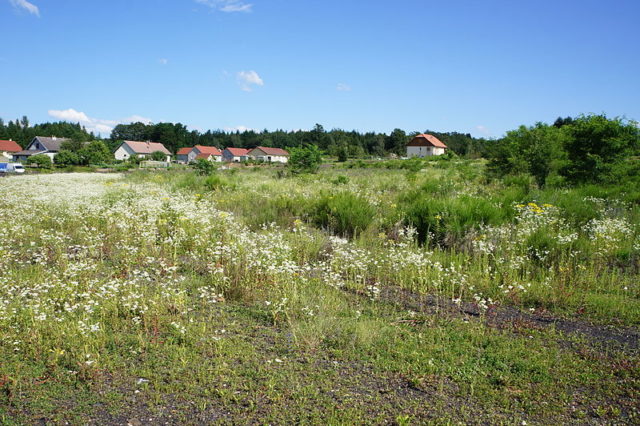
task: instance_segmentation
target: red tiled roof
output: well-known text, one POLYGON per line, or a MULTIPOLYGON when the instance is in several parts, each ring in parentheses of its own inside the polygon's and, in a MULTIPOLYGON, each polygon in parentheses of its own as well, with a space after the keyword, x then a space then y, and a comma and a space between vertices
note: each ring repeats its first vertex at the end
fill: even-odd
POLYGON ((447 148, 447 146, 437 138, 435 136, 428 134, 421 134, 416 136, 409 142, 407 146, 432 146, 440 148, 447 148))
POLYGON ((188 155, 190 151, 194 148, 188 147, 183 147, 185 148, 181 148, 177 151, 177 155, 188 155))
POLYGON ((22 148, 15 141, 9 140, 0 140, 0 152, 18 152, 22 151, 22 148))
POLYGON ((268 155, 279 156, 289 156, 288 152, 280 148, 265 147, 259 146, 254 149, 259 149, 268 155))
POLYGON ((207 153, 199 153, 201 154, 197 154, 196 159, 208 159, 213 156, 215 156, 215 154, 207 153))
POLYGON ((249 149, 241 148, 226 148, 226 150, 230 152, 233 156, 246 156, 249 151, 249 149))
POLYGON ((202 154, 206 153, 207 154, 215 155, 216 156, 220 156, 222 155, 220 151, 217 147, 213 146, 207 146, 197 145, 193 148, 199 149, 197 150, 202 154))
POLYGON ((166 148, 163 144, 154 142, 127 141, 122 142, 127 145, 132 149, 135 154, 151 154, 154 152, 159 151, 167 155, 172 155, 166 148))

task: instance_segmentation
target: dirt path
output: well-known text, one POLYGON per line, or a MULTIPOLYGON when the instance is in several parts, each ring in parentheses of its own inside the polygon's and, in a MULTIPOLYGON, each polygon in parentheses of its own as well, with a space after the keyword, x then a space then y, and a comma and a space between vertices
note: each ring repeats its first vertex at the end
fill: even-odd
POLYGON ((577 335, 584 338, 591 344, 597 345, 603 348, 610 348, 630 352, 637 352, 640 348, 640 329, 632 327, 618 327, 599 325, 583 321, 558 318, 545 313, 531 312, 525 312, 515 308, 506 306, 492 306, 486 312, 481 313, 477 305, 470 303, 457 304, 451 301, 431 295, 420 295, 398 287, 386 287, 381 290, 380 298, 386 302, 402 306, 405 309, 427 314, 439 314, 453 317, 471 319, 481 319, 489 326, 502 329, 544 329, 553 328, 567 335, 577 335))

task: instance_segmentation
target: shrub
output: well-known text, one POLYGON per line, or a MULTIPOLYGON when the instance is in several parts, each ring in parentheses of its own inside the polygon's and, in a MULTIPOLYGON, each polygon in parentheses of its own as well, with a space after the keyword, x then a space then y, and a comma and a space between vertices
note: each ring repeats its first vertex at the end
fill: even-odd
POLYGON ((316 173, 322 161, 321 153, 316 145, 309 145, 299 148, 292 148, 288 164, 293 173, 316 173))
POLYGON ((44 154, 39 154, 31 156, 27 159, 26 163, 32 165, 37 165, 37 167, 41 168, 48 169, 52 168, 52 161, 50 157, 44 154))
POLYGON ((234 186, 226 179, 216 174, 211 174, 205 178, 204 182, 204 186, 207 190, 214 191, 226 188, 233 188, 234 186))
POLYGON ((105 143, 101 141, 92 141, 81 148, 78 152, 79 162, 78 164, 83 164, 87 165, 92 164, 103 164, 111 162, 113 160, 113 156, 105 143))
POLYGON ((312 215, 313 221, 318 225, 324 227, 337 234, 350 237, 355 236, 366 229, 373 221, 375 214, 375 208, 365 199, 355 195, 350 192, 342 192, 334 195, 324 195, 314 204, 312 215))
POLYGON ((334 185, 338 185, 347 184, 349 183, 349 179, 347 176, 341 175, 339 175, 331 181, 334 185))
POLYGON ((67 150, 61 150, 56 156, 55 161, 57 165, 64 166, 68 166, 75 165, 79 164, 80 160, 79 156, 74 152, 67 150))
POLYGON ((570 126, 566 126, 570 135, 565 144, 569 162, 559 171, 572 183, 597 182, 611 181, 624 174, 625 168, 624 159, 632 155, 637 155, 640 150, 640 131, 635 124, 618 118, 609 120, 605 115, 591 115, 577 118, 570 126))
POLYGON ((197 160, 194 164, 195 169, 197 170, 200 175, 210 175, 215 172, 216 168, 216 165, 212 162, 202 158, 197 160))
POLYGON ((156 161, 166 161, 166 159, 167 155, 164 153, 160 151, 156 151, 151 154, 151 160, 156 161))
POLYGON ((471 197, 450 198, 446 199, 434 198, 428 194, 420 191, 406 196, 402 201, 404 222, 416 228, 419 241, 423 243, 430 242, 437 245, 452 246, 470 230, 479 228, 483 225, 496 225, 502 223, 510 217, 508 210, 500 207, 490 200, 471 197))

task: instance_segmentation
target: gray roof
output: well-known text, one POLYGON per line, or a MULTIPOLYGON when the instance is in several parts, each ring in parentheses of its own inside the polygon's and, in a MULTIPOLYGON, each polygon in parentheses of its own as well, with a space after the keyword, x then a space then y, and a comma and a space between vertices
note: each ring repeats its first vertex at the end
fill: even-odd
POLYGON ((36 140, 42 144, 46 149, 47 151, 52 152, 57 152, 60 150, 61 144, 71 139, 66 138, 48 137, 36 136, 31 143, 32 143, 36 140))

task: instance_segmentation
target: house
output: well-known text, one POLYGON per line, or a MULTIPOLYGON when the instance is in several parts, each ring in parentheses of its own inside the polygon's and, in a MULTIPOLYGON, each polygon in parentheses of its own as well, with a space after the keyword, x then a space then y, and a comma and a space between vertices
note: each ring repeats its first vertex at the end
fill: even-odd
POLYGON ((22 151, 22 148, 15 141, 11 140, 0 140, 0 157, 8 159, 12 159, 13 155, 18 152, 22 151))
POLYGON ((194 148, 190 147, 186 147, 184 148, 180 148, 177 152, 176 157, 176 161, 179 163, 184 164, 188 163, 189 159, 188 160, 188 155, 191 151, 194 148))
POLYGON ((63 143, 71 140, 67 138, 48 137, 36 136, 29 144, 25 150, 22 150, 13 154, 13 159, 20 162, 25 161, 30 157, 34 155, 43 154, 49 156, 52 161, 60 150, 63 143))
POLYGON ((126 160, 133 156, 137 156, 141 158, 150 158, 154 152, 161 152, 165 154, 166 160, 164 161, 169 162, 171 159, 171 153, 163 144, 155 142, 128 141, 124 141, 117 149, 114 154, 116 159, 122 161, 126 160))
POLYGON ((421 134, 414 137, 407 145, 407 157, 419 157, 421 158, 431 156, 444 155, 448 147, 435 136, 428 134, 421 134))
POLYGON ((230 147, 232 148, 227 148, 222 151, 222 156, 224 161, 229 162, 238 162, 245 161, 248 159, 247 155, 250 149, 240 148, 236 148, 230 147))
POLYGON ((259 146, 247 152, 248 158, 253 159, 257 161, 288 163, 289 154, 288 152, 280 148, 265 147, 259 146))
POLYGON ((209 146, 195 145, 191 150, 188 155, 188 162, 193 162, 200 158, 204 158, 206 157, 198 157, 199 155, 204 154, 208 154, 206 159, 210 161, 221 162, 222 160, 222 154, 218 148, 214 146, 209 146))

